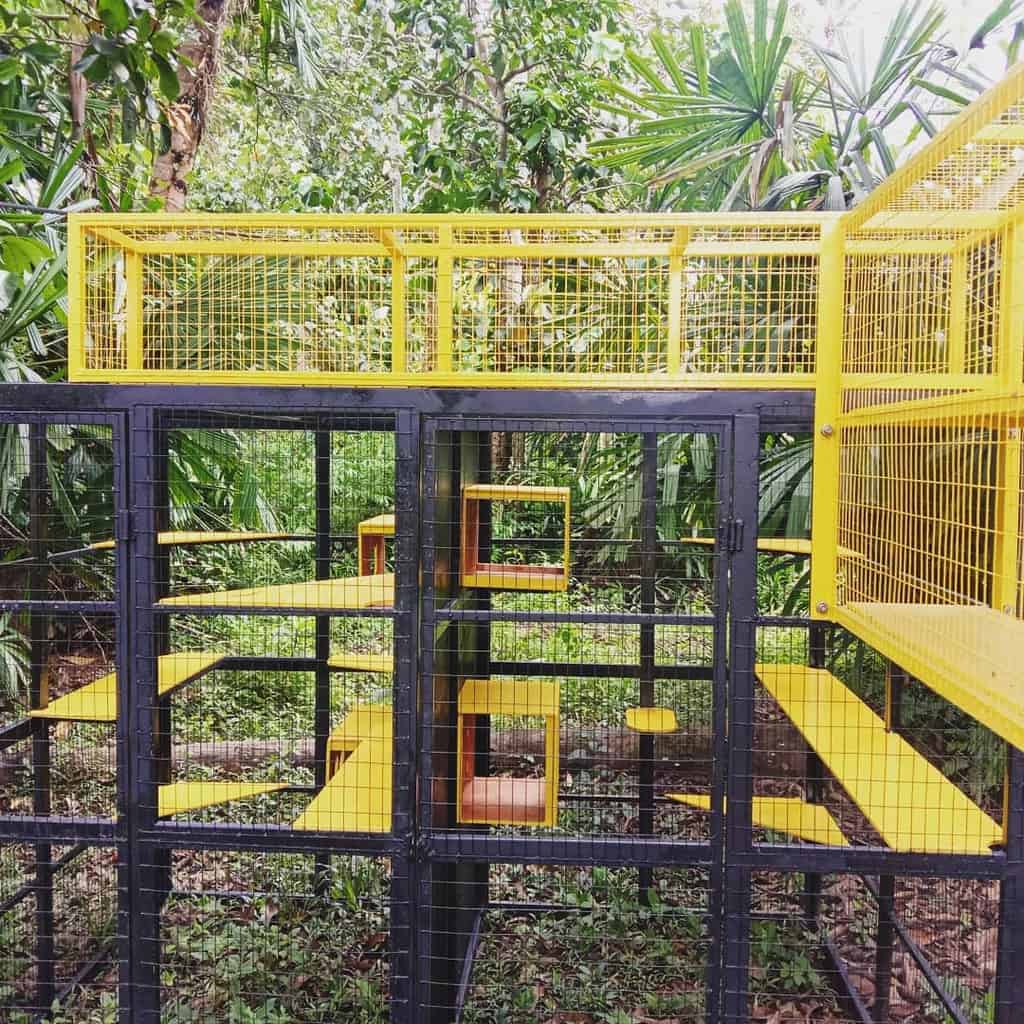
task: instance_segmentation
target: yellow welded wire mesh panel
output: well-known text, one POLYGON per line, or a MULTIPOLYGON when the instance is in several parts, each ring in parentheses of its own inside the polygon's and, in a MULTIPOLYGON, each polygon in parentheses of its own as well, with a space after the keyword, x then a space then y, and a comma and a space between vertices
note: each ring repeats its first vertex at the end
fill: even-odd
POLYGON ((89 298, 84 311, 84 362, 87 367, 97 369, 123 369, 125 365, 125 329, 127 301, 127 281, 125 273, 125 253, 105 239, 87 234, 83 255, 82 273, 84 280, 80 282, 89 298))
POLYGON ((995 359, 999 342, 1000 318, 1000 298, 1002 283, 1002 259, 1004 247, 1004 234, 1000 232, 981 239, 958 258, 963 258, 965 279, 960 284, 965 290, 965 332, 963 368, 967 373, 990 374, 996 369, 995 359))

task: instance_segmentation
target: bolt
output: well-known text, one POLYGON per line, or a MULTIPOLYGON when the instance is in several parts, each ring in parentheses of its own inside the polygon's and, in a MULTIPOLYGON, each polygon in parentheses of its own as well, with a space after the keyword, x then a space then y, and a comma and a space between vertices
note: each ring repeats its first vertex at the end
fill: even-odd
POLYGON ((816 611, 820 614, 824 614, 829 611, 829 607, 828 603, 824 601, 819 601, 816 606, 816 611))
POLYGON ((827 423, 821 427, 820 432, 822 436, 827 438, 832 437, 834 433, 834 429, 832 425, 827 423))

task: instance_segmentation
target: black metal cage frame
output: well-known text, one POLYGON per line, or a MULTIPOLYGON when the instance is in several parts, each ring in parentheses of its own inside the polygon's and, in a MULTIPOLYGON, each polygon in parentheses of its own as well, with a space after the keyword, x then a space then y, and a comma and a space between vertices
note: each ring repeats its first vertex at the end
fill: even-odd
MULTIPOLYGON (((765 619, 756 606, 759 435, 767 431, 812 431, 813 395, 796 391, 635 392, 499 390, 52 386, 0 386, 0 421, 29 425, 31 469, 43 493, 46 425, 90 423, 108 426, 113 436, 116 541, 113 601, 3 600, 0 608, 32 615, 33 699, 37 697, 46 616, 75 612, 111 614, 117 623, 116 663, 132 668, 117 697, 117 819, 55 817, 48 802, 49 726, 39 719, 16 722, 0 733, 0 750, 30 738, 36 798, 31 816, 0 816, 0 843, 31 844, 34 860, 36 957, 53 964, 52 895, 55 876, 81 851, 94 846, 117 850, 118 910, 115 948, 103 948, 63 987, 44 969, 37 977, 34 1011, 44 1020, 51 1006, 114 957, 118 963, 120 1019, 155 1024, 160 1020, 160 908, 170 889, 169 854, 172 849, 251 850, 313 854, 323 861, 339 853, 370 855, 390 860, 390 1013, 396 1023, 457 1021, 488 906, 489 864, 594 865, 636 868, 642 893, 656 868, 700 866, 709 876, 707 1015, 708 1024, 739 1024, 747 1019, 752 875, 760 870, 803 874, 807 891, 805 914, 814 920, 821 876, 837 872, 868 876, 878 907, 878 993, 872 1006, 853 987, 836 951, 831 954, 854 1020, 885 1021, 893 945, 901 942, 914 955, 913 941, 893 910, 893 878, 905 876, 993 879, 1001 884, 996 1023, 1024 1020, 1024 973, 1014 965, 1024 947, 1024 759, 1013 749, 1008 759, 1007 844, 990 855, 897 853, 882 847, 828 847, 756 842, 751 813, 755 637, 758 627, 781 624, 810 631, 811 665, 822 665, 832 627, 804 619, 765 619), (643 835, 654 803, 649 780, 640 779, 641 835, 572 837, 492 833, 486 829, 450 828, 433 797, 432 783, 451 774, 438 760, 451 752, 435 749, 445 689, 460 667, 438 638, 453 623, 484 635, 501 615, 544 616, 558 613, 498 613, 485 600, 454 600, 436 563, 452 548, 437 510, 440 490, 486 475, 486 466, 437 456, 453 437, 496 429, 624 431, 643 437, 640 557, 653 558, 658 542, 654 514, 657 435, 677 430, 714 434, 720 454, 714 614, 679 618, 715 627, 715 663, 703 671, 713 687, 714 758, 710 839, 704 843, 643 835), (396 559, 394 608, 372 612, 391 619, 395 630, 393 824, 389 833, 295 832, 284 826, 161 822, 156 815, 161 742, 155 665, 170 610, 158 606, 167 570, 156 536, 166 526, 167 432, 179 425, 212 427, 226 421, 268 429, 305 429, 316 436, 317 577, 330 575, 330 431, 340 423, 394 432, 396 559), (54 860, 55 844, 70 845, 72 851, 54 860)), ((640 627, 640 664, 629 668, 648 690, 656 678, 653 627, 669 620, 654 611, 653 582, 635 612, 576 612, 580 621, 623 621, 640 627)), ((329 687, 317 675, 316 764, 322 763, 329 726, 329 687)), ((922 969, 952 1021, 968 1020, 925 960, 922 969)), ((350 611, 317 616, 317 663, 300 667, 321 672, 330 618, 350 611)), ((622 673, 623 666, 552 664, 544 672, 622 673)), ((33 528, 32 557, 45 564, 45 536, 33 528)), ((536 666, 509 663, 500 670, 540 675, 536 666)), ((274 608, 273 615, 310 614, 308 609, 274 608)), ((17 902, 18 893, 0 905, 1 914, 17 902)))

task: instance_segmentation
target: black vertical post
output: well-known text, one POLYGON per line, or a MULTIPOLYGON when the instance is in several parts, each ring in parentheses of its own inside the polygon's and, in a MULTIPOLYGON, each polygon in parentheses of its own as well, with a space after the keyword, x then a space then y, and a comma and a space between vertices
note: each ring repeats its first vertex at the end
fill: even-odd
MULTIPOLYGON (((823 762, 815 750, 808 745, 805 754, 805 770, 807 798, 809 803, 818 804, 823 803, 826 773, 823 762)), ((828 653, 828 623, 814 622, 809 626, 809 639, 808 660, 809 668, 826 669, 828 653)), ((815 923, 820 910, 822 883, 821 874, 814 872, 807 872, 804 877, 804 914, 811 924, 815 923)))
MULTIPOLYGON (((314 781, 317 788, 322 788, 326 782, 326 755, 331 726, 331 674, 327 663, 330 653, 331 615, 318 613, 315 618, 315 663, 314 734, 314 781)), ((331 577, 332 531, 331 454, 332 432, 318 423, 314 435, 315 491, 315 578, 320 581, 331 577)), ((314 860, 314 892, 322 896, 328 894, 330 883, 330 855, 316 854, 314 860)))
POLYGON ((1007 763, 1004 798, 1004 824, 1006 867, 1001 884, 996 983, 995 1024, 1017 1024, 1024 1019, 1024 972, 1020 967, 1024 949, 1024 752, 1007 744, 1007 763))
MULTIPOLYGON (((29 577, 32 598, 42 600, 46 592, 48 571, 48 521, 47 424, 37 421, 29 424, 29 493, 31 570, 29 577)), ((52 852, 50 844, 36 844, 34 849, 35 867, 35 942, 36 978, 35 1003, 43 1011, 49 1010, 55 994, 55 975, 54 906, 52 852)), ((51 814, 51 765, 50 722, 45 719, 32 719, 32 742, 33 814, 46 815, 51 814)), ((30 701, 32 708, 42 708, 48 703, 48 677, 47 656, 49 620, 42 612, 32 611, 30 615, 30 701)))
MULTIPOLYGON (((881 1024, 888 1020, 891 994, 893 961, 896 940, 895 921, 895 875, 879 875, 877 907, 878 911, 874 984, 875 992, 872 1014, 875 1021, 881 1024)), ((889 662, 886 675, 886 728, 899 734, 902 730, 902 702, 906 676, 898 667, 889 662)))
POLYGON ((728 534, 731 539, 729 614, 728 778, 726 787, 723 952, 723 1018, 726 1024, 745 1024, 748 1019, 748 998, 751 912, 751 870, 731 864, 732 856, 752 851, 754 657, 756 636, 756 546, 758 517, 759 423, 757 415, 744 415, 734 417, 732 521, 728 534))
MULTIPOLYGON (((462 624, 459 636, 468 648, 464 666, 460 663, 460 672, 464 667, 480 678, 488 678, 490 674, 491 627, 488 621, 462 624)), ((461 461, 461 483, 491 483, 493 434, 487 431, 469 435, 466 444, 475 445, 475 454, 468 459, 464 456, 461 461), (467 475, 467 468, 474 478, 471 482, 467 475)), ((479 715, 475 717, 474 738, 474 771, 477 776, 490 775, 491 724, 489 715, 479 715)), ((479 506, 478 533, 478 557, 481 562, 488 563, 492 561, 493 531, 492 503, 483 501, 479 506)), ((466 597, 470 607, 488 611, 492 607, 491 590, 477 589, 466 597)), ((459 501, 459 530, 466 529, 461 520, 461 501, 459 501)))
MULTIPOLYGON (((644 432, 642 439, 640 531, 641 551, 641 573, 640 590, 641 612, 653 618, 641 623, 639 641, 640 669, 639 689, 640 707, 652 707, 655 703, 655 626, 653 620, 656 609, 656 580, 658 556, 657 518, 658 452, 658 434, 644 432)), ((655 814, 654 791, 654 736, 650 733, 641 733, 639 739, 638 805, 640 835, 653 835, 655 814)), ((643 903, 650 903, 654 871, 642 867, 639 872, 639 900, 643 903)))
POLYGON ((118 669, 126 674, 118 688, 127 704, 128 756, 131 766, 128 782, 129 798, 128 845, 131 852, 129 872, 131 891, 131 977, 134 1024, 160 1024, 161 909, 169 884, 169 851, 140 838, 139 831, 153 827, 157 817, 159 785, 170 769, 158 692, 158 659, 166 650, 169 629, 165 615, 154 613, 156 602, 167 594, 168 564, 157 538, 167 516, 167 434, 159 426, 156 411, 140 406, 131 410, 129 422, 130 459, 129 478, 133 521, 131 575, 128 581, 132 616, 130 664, 118 669))
POLYGON ((404 412, 397 415, 395 462, 395 585, 393 721, 393 783, 392 830, 405 853, 392 859, 390 938, 390 1011, 392 1024, 411 1024, 415 1021, 414 988, 416 945, 414 913, 418 882, 415 855, 416 748, 415 743, 417 660, 416 656, 419 619, 419 558, 420 542, 419 487, 420 419, 417 413, 404 412))

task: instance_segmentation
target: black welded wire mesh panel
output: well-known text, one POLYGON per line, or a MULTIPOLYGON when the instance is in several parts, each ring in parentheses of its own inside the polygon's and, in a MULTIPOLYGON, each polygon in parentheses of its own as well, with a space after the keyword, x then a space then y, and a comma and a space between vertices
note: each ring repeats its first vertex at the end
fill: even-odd
POLYGON ((455 906, 438 920, 457 922, 464 932, 454 942, 455 965, 434 964, 436 970, 454 969, 457 1005, 465 1022, 600 1021, 642 1021, 704 1022, 707 1018, 711 944, 708 931, 709 881, 705 868, 656 870, 648 899, 641 903, 637 897, 640 876, 635 869, 492 864, 488 875, 489 906, 468 916, 455 906))
POLYGON ((170 1023, 246 1020, 378 1024, 391 1020, 392 961, 400 963, 406 951, 395 946, 397 933, 390 930, 391 873, 387 860, 340 855, 329 859, 330 883, 326 888, 313 888, 314 859, 308 855, 193 849, 174 852, 171 859, 171 891, 159 913, 160 1020, 170 1023))
POLYGON ((64 612, 46 616, 44 642, 36 644, 36 651, 21 629, 31 636, 30 615, 13 612, 12 621, 20 628, 6 664, 24 667, 11 674, 0 721, 0 822, 47 814, 71 818, 113 818, 116 807, 116 626, 110 614, 64 612))
POLYGON ((0 847, 0 1019, 16 1024, 28 1024, 52 1008, 54 1021, 101 1021, 110 1019, 117 1005, 115 853, 112 849, 75 844, 49 846, 45 867, 53 881, 41 889, 36 846, 8 843, 0 847))
POLYGON ((468 827, 495 835, 622 836, 677 836, 696 841, 709 839, 714 675, 724 667, 713 633, 723 579, 718 546, 725 465, 717 433, 651 426, 634 433, 581 428, 576 421, 438 421, 427 434, 424 456, 426 619, 424 635, 430 709, 423 749, 433 777, 425 822, 435 828, 468 827), (695 797, 686 805, 673 797, 681 793, 695 797))
POLYGON ((308 832, 387 833, 391 828, 396 534, 396 439, 393 416, 267 416, 206 411, 191 415, 178 412, 158 420, 142 467, 155 505, 140 553, 155 609, 142 668, 150 683, 138 693, 155 731, 144 739, 140 757, 158 785, 143 792, 144 812, 167 827, 258 825, 308 832))
MULTIPOLYGON (((38 416, 19 420, 5 415, 0 421, 0 594, 0 601, 111 601, 114 593, 114 524, 115 450, 113 428, 103 417, 81 414, 72 421, 38 416)), ((2 620, 5 641, 16 626, 6 617, 2 620)))

